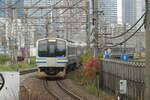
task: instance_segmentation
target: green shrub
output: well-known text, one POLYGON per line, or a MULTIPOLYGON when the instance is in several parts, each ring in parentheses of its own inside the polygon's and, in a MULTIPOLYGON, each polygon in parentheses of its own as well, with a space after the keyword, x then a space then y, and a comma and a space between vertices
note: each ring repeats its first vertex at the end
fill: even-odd
POLYGON ((102 59, 103 58, 103 54, 99 54, 98 57, 98 59, 102 59))
POLYGON ((11 60, 11 58, 10 57, 6 57, 2 56, 1 58, 0 56, 0 64, 5 64, 6 62, 11 60))

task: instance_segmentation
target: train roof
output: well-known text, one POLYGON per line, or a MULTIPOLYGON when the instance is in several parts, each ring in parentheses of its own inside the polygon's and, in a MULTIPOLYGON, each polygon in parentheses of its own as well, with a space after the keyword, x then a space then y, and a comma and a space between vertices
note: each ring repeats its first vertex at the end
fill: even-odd
POLYGON ((48 37, 50 38, 44 38, 36 40, 38 41, 45 40, 45 39, 54 40, 58 39, 59 40, 65 40, 65 39, 53 37, 48 37))

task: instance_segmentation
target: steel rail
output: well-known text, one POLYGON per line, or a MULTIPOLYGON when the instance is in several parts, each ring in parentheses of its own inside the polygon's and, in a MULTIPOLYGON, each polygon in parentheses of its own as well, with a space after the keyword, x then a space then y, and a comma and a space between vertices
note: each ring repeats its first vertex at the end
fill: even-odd
POLYGON ((64 100, 62 98, 55 93, 51 91, 48 87, 48 82, 45 78, 45 80, 43 80, 43 85, 45 89, 48 93, 48 94, 53 96, 55 99, 60 100, 64 100))
POLYGON ((65 88, 62 84, 61 81, 56 81, 57 85, 66 93, 76 100, 85 100, 74 93, 65 88))

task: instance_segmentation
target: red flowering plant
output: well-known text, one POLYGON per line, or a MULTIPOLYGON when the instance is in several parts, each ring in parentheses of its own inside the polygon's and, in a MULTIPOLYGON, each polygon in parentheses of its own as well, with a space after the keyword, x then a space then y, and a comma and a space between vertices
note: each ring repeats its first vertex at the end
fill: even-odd
POLYGON ((86 84, 93 83, 95 81, 96 77, 96 74, 99 70, 100 72, 100 65, 98 59, 97 59, 93 57, 89 57, 88 59, 83 62, 83 67, 82 68, 83 74, 82 78, 83 76, 84 81, 86 84))

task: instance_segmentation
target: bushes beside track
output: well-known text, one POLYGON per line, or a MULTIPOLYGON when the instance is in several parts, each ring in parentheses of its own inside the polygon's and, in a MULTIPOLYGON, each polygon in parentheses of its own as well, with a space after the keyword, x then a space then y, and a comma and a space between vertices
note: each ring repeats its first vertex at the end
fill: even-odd
POLYGON ((19 71, 20 70, 33 68, 35 65, 33 64, 29 64, 25 62, 18 62, 17 64, 13 64, 6 66, 8 65, 0 65, 0 71, 19 71))
MULTIPOLYGON (((72 78, 70 79, 73 79, 77 85, 81 86, 81 88, 83 88, 88 92, 95 95, 99 96, 101 98, 105 98, 102 100, 115 100, 113 96, 112 95, 105 92, 99 88, 97 86, 97 81, 96 76, 97 78, 97 73, 101 74, 102 73, 101 66, 99 59, 102 58, 102 55, 99 55, 97 60, 95 57, 93 57, 91 53, 87 52, 87 53, 82 56, 81 55, 80 61, 81 65, 80 66, 76 71, 72 72, 70 77, 72 78)), ((101 83, 101 79, 99 79, 100 84, 101 83)))
POLYGON ((0 56, 0 64, 4 64, 12 59, 10 57, 0 56))

